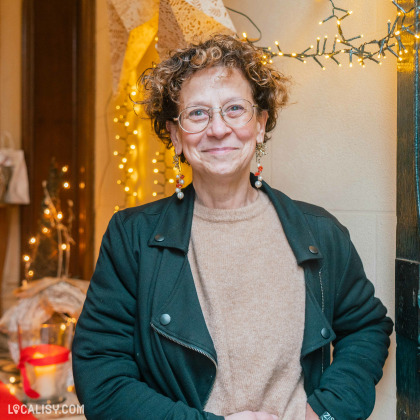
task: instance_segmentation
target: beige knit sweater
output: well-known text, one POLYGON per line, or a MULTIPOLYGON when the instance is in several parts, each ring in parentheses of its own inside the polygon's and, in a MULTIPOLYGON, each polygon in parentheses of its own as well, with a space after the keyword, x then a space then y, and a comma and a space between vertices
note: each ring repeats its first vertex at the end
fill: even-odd
POLYGON ((223 416, 246 410, 267 412, 278 415, 281 420, 305 419, 306 397, 303 385, 303 376, 299 359, 303 336, 305 305, 305 290, 303 269, 297 265, 294 255, 287 241, 277 214, 268 197, 258 190, 258 199, 250 205, 237 209, 211 209, 195 203, 188 257, 199 299, 209 331, 213 339, 218 358, 218 365, 215 383, 204 410, 223 416))

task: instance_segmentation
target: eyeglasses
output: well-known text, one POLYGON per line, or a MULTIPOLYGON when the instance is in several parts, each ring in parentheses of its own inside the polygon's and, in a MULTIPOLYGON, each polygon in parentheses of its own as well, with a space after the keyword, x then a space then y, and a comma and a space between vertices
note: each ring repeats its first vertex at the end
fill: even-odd
POLYGON ((222 119, 228 126, 238 128, 246 125, 251 120, 258 105, 254 105, 246 99, 238 99, 227 102, 223 107, 208 108, 201 106, 191 106, 186 108, 180 113, 178 117, 173 119, 173 120, 178 122, 183 131, 194 134, 201 132, 206 129, 215 111, 213 110, 219 110, 222 119))

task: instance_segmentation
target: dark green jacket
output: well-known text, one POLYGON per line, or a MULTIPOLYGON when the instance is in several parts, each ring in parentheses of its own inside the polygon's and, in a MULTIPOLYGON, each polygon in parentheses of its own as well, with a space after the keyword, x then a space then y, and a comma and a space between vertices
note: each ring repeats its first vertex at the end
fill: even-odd
MULTIPOLYGON (((88 291, 85 305, 77 326, 73 348, 73 368, 77 394, 88 419, 161 420, 215 420, 224 418, 203 411, 216 375, 217 355, 202 313, 187 257, 193 212, 194 190, 191 184, 185 190, 185 198, 181 201, 174 196, 142 206, 121 211, 114 215, 104 236, 97 265, 88 291)), ((375 385, 381 377, 393 323, 386 315, 386 309, 374 295, 373 285, 367 280, 361 262, 345 228, 331 215, 321 208, 293 200, 264 183, 262 188, 274 205, 298 264, 304 268, 306 287, 305 325, 301 359, 308 402, 319 416, 327 411, 338 420, 366 419, 373 409, 375 398, 375 385), (334 346, 334 362, 330 365, 330 343, 334 346)))

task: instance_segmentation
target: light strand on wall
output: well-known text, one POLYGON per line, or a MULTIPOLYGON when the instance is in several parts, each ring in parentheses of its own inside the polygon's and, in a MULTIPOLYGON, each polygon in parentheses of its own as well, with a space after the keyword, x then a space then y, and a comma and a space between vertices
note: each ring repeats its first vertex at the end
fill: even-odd
POLYGON ((154 166, 153 171, 154 175, 154 180, 153 182, 156 187, 152 193, 153 197, 161 196, 165 196, 165 187, 166 183, 173 184, 175 179, 169 175, 168 176, 168 171, 173 172, 173 167, 166 163, 165 154, 165 149, 160 151, 156 152, 156 155, 152 162, 154 166), (161 183, 157 178, 159 174, 165 180, 161 183))
MULTIPOLYGON (((123 103, 115 106, 115 113, 114 122, 119 128, 120 133, 115 135, 115 139, 118 143, 117 147, 112 154, 118 159, 118 167, 122 172, 116 183, 122 187, 124 194, 124 200, 123 204, 118 204, 114 206, 114 210, 117 211, 128 206, 130 200, 137 202, 138 193, 137 188, 138 173, 137 170, 137 148, 140 136, 138 127, 132 128, 134 126, 133 119, 134 110, 128 104, 127 99, 123 103)), ((124 97, 131 95, 136 95, 135 87, 128 84, 126 86, 124 97)))
MULTIPOLYGON (((328 36, 320 37, 316 38, 316 45, 310 45, 300 53, 294 52, 286 52, 282 50, 278 41, 274 42, 275 47, 258 47, 264 51, 263 64, 272 63, 275 57, 284 57, 294 59, 306 64, 308 59, 312 59, 315 62, 324 70, 326 69, 325 65, 321 62, 322 58, 331 60, 341 67, 342 65, 338 58, 341 55, 347 54, 349 66, 352 67, 356 61, 360 66, 365 67, 367 61, 375 62, 377 64, 382 64, 381 59, 386 58, 386 53, 389 53, 396 57, 399 61, 403 60, 403 54, 407 54, 408 50, 401 40, 401 33, 407 33, 419 40, 420 36, 413 24, 409 25, 405 25, 406 16, 414 12, 419 13, 420 6, 414 6, 407 11, 394 0, 391 0, 397 9, 396 17, 393 22, 388 21, 387 35, 378 40, 370 40, 356 46, 355 41, 363 38, 363 34, 349 37, 344 36, 342 21, 353 14, 353 11, 338 7, 334 4, 333 0, 329 0, 332 8, 331 14, 318 23, 321 25, 335 19, 338 34, 335 35, 332 42, 329 42, 328 36)), ((242 40, 246 42, 254 43, 258 41, 249 38, 245 32, 242 35, 242 40)), ((256 26, 254 22, 248 17, 251 23, 256 26)))
MULTIPOLYGON (((124 203, 119 205, 115 205, 114 210, 117 211, 131 205, 138 204, 139 198, 138 190, 139 176, 138 172, 139 162, 139 146, 142 141, 147 141, 147 139, 143 139, 141 129, 137 124, 140 106, 134 103, 135 98, 138 93, 136 86, 127 85, 122 95, 125 101, 115 106, 115 115, 113 120, 118 129, 119 133, 115 135, 117 146, 113 153, 118 160, 118 167, 121 171, 121 175, 116 182, 122 187, 125 194, 124 203)), ((168 173, 169 168, 165 161, 166 150, 163 145, 163 150, 155 152, 156 156, 152 159, 152 172, 151 177, 147 176, 147 181, 153 180, 153 184, 151 198, 165 195, 165 185, 168 183, 174 183, 173 176, 173 170, 171 166, 172 173, 168 173)), ((144 197, 148 202, 150 197, 144 197)))

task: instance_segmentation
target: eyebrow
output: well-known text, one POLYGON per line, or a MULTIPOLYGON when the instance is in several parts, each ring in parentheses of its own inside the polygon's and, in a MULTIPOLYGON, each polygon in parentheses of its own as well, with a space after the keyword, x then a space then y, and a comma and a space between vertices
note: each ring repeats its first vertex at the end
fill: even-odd
MULTIPOLYGON (((188 108, 198 106, 202 106, 208 108, 214 108, 211 106, 207 105, 204 103, 196 102, 198 103, 192 103, 189 105, 185 106, 182 110, 188 108)), ((254 101, 253 99, 251 100, 241 97, 234 97, 232 98, 227 100, 220 106, 222 107, 226 104, 233 101, 243 99, 250 101, 252 104, 254 101)))

